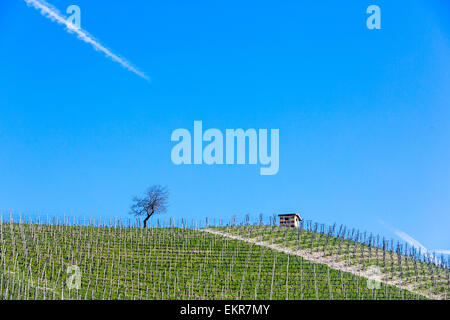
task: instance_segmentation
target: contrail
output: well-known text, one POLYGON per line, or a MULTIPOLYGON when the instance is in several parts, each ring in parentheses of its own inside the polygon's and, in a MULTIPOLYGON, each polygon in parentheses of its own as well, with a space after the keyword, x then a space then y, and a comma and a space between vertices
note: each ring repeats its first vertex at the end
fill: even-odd
POLYGON ((423 253, 428 253, 428 249, 425 248, 421 243, 410 236, 404 232, 400 230, 395 230, 395 234, 403 240, 412 246, 412 247, 420 249, 422 252, 423 253))
POLYGON ((149 79, 144 73, 140 71, 125 59, 119 56, 114 53, 109 49, 105 47, 98 41, 86 31, 81 28, 77 28, 71 23, 67 21, 67 17, 63 15, 54 7, 48 3, 43 0, 24 0, 29 6, 33 6, 35 9, 40 10, 41 14, 46 17, 60 24, 64 25, 69 33, 75 33, 79 39, 87 43, 92 45, 95 50, 103 52, 107 57, 120 64, 125 68, 139 76, 149 81, 149 79))
POLYGON ((446 255, 450 254, 450 250, 435 250, 433 251, 429 250, 423 246, 420 242, 416 240, 404 232, 400 230, 395 230, 395 234, 402 239, 412 246, 412 247, 420 249, 421 252, 431 260, 432 258, 435 264, 439 264, 439 259, 434 255, 437 254, 442 254, 446 255))
MULTIPOLYGON (((396 229, 392 227, 387 224, 382 220, 378 221, 392 232, 396 234, 401 239, 406 242, 413 247, 420 250, 421 253, 430 258, 432 258, 434 254, 434 253, 439 254, 450 255, 450 250, 443 249, 435 250, 432 251, 427 249, 427 248, 418 241, 406 233, 398 229, 396 229)), ((436 257, 435 262, 438 261, 436 257)))
POLYGON ((439 250, 435 250, 435 252, 441 254, 450 255, 450 250, 445 250, 437 249, 439 250))

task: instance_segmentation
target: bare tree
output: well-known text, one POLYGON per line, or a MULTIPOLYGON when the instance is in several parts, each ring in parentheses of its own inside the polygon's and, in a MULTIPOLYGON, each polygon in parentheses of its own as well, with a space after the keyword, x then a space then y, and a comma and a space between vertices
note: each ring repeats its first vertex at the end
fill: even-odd
POLYGON ((131 209, 130 214, 134 214, 136 216, 145 216, 145 219, 143 220, 144 226, 142 227, 146 228, 148 219, 155 214, 166 212, 169 198, 169 193, 167 188, 159 185, 154 185, 147 189, 147 190, 142 197, 133 197, 133 203, 130 209, 131 209))

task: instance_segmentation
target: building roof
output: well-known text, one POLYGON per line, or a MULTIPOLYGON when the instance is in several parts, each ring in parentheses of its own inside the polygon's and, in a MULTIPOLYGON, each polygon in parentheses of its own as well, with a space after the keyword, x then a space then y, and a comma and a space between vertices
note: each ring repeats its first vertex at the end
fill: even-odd
POLYGON ((300 216, 299 214, 295 213, 291 213, 287 214, 280 214, 278 215, 279 217, 284 216, 296 216, 300 219, 298 220, 303 220, 300 216))

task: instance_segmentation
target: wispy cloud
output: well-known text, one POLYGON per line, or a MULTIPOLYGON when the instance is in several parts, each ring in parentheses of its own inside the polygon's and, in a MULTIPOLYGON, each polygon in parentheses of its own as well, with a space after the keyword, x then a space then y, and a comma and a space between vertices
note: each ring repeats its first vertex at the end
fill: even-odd
POLYGON ((48 3, 42 0, 23 0, 29 5, 40 11, 42 15, 60 24, 65 26, 68 32, 76 34, 79 39, 91 45, 96 50, 104 53, 107 57, 123 66, 123 67, 141 77, 149 81, 149 79, 144 73, 140 71, 124 58, 114 53, 109 49, 104 46, 97 40, 86 31, 81 28, 77 28, 71 23, 67 21, 67 17, 62 14, 54 7, 48 3))

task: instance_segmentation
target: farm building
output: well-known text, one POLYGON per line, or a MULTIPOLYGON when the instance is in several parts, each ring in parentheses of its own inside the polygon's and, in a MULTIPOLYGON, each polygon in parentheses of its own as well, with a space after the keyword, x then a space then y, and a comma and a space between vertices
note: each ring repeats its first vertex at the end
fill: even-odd
POLYGON ((280 226, 293 227, 298 228, 299 226, 299 222, 303 220, 302 219, 297 213, 292 213, 290 214, 279 214, 280 224, 280 226))

